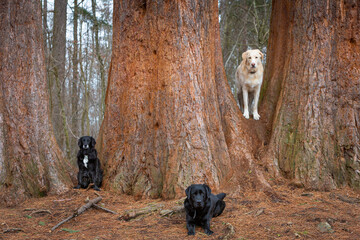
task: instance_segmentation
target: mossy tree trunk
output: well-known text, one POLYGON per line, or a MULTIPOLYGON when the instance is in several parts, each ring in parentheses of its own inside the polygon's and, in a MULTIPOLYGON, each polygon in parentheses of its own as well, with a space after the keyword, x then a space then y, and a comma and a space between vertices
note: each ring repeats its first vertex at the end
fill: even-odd
POLYGON ((105 166, 105 187, 140 197, 144 196, 170 198, 184 195, 184 188, 193 183, 208 183, 215 191, 220 188, 253 186, 266 187, 267 185, 255 167, 250 138, 244 129, 241 115, 226 80, 222 60, 218 16, 218 1, 162 1, 127 0, 114 2, 113 47, 112 60, 106 98, 106 109, 97 144, 100 158, 105 166))
POLYGON ((74 172, 69 163, 64 157, 57 144, 54 136, 49 113, 49 102, 46 81, 45 61, 43 48, 40 1, 34 0, 9 0, 1 2, 0 9, 0 129, 0 202, 9 205, 17 204, 30 196, 41 196, 51 193, 61 193, 68 189, 72 184, 71 178, 74 172))
POLYGON ((355 0, 347 0, 313 1, 304 0, 300 1, 273 1, 273 5, 269 46, 268 61, 265 78, 265 92, 263 104, 264 115, 268 122, 267 128, 271 133, 269 152, 269 157, 280 172, 295 183, 312 189, 327 190, 348 184, 354 187, 360 187, 360 90, 360 2, 355 0))

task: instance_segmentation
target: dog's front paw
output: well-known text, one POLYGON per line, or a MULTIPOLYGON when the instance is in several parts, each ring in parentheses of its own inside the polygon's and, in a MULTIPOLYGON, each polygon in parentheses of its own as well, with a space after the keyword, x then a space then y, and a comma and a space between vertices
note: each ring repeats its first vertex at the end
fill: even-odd
POLYGON ((101 191, 99 190, 101 189, 96 186, 94 186, 94 190, 99 191, 101 191))
POLYGON ((247 119, 249 119, 249 112, 244 112, 243 116, 247 119))
POLYGON ((188 235, 195 235, 195 231, 194 231, 190 230, 192 231, 188 231, 188 235))
POLYGON ((209 229, 205 229, 205 233, 208 235, 212 235, 213 233, 214 232, 209 229))
POLYGON ((75 189, 80 189, 81 185, 78 185, 73 188, 75 189))
POLYGON ((258 113, 254 113, 253 116, 253 117, 255 120, 259 120, 260 119, 260 115, 258 113))

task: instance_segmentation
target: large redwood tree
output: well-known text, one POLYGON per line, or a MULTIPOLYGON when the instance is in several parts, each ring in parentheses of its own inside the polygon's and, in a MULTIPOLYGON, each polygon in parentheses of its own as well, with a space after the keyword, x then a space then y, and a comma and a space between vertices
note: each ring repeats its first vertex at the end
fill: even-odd
POLYGON ((192 183, 208 183, 214 191, 228 187, 267 186, 261 175, 254 166, 253 148, 238 108, 226 80, 222 60, 220 41, 218 15, 218 1, 164 1, 125 0, 114 1, 113 50, 106 99, 106 109, 98 140, 99 155, 105 166, 105 187, 140 197, 144 196, 170 198, 184 195, 184 189, 192 183))
POLYGON ((63 192, 71 187, 71 177, 74 172, 69 163, 64 157, 55 140, 49 114, 49 102, 46 84, 46 72, 45 72, 41 17, 41 5, 39 0, 8 0, 0 2, 0 126, 0 202, 9 205, 18 203, 30 196, 43 196, 49 193, 58 193, 63 192))
POLYGON ((274 171, 282 173, 285 177, 290 179, 296 184, 310 188, 322 190, 328 190, 344 185, 348 185, 359 188, 360 184, 360 60, 360 3, 356 0, 349 0, 311 1, 307 0, 295 1, 280 1, 274 0, 273 4, 265 83, 264 100, 262 105, 264 116, 268 123, 267 128, 271 134, 270 146, 267 159, 275 166, 274 171))

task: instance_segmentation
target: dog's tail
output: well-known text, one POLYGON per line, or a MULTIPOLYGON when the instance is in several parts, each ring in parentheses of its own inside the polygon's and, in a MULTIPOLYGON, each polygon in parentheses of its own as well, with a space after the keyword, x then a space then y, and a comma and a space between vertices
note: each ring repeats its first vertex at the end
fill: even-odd
POLYGON ((241 86, 240 86, 238 91, 237 96, 239 104, 240 109, 242 113, 244 112, 244 108, 243 95, 241 86))
POLYGON ((216 197, 220 200, 222 200, 226 197, 226 193, 219 193, 221 194, 217 194, 216 197))

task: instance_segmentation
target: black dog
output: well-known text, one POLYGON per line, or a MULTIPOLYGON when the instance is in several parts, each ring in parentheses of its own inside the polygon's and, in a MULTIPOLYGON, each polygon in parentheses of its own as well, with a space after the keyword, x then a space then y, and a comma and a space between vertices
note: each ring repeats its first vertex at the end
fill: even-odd
POLYGON ((101 183, 102 185, 103 172, 101 168, 100 160, 97 157, 97 152, 95 148, 96 140, 92 137, 88 136, 84 136, 79 139, 78 144, 80 149, 77 155, 77 163, 79 168, 78 177, 78 184, 75 188, 77 189, 82 188, 87 188, 90 183, 94 183, 94 189, 100 192, 101 183))
POLYGON ((184 202, 184 206, 186 211, 186 220, 188 232, 188 235, 195 235, 195 225, 203 227, 207 235, 211 235, 213 233, 210 229, 210 221, 212 217, 217 217, 222 213, 225 208, 225 203, 223 200, 227 194, 221 193, 217 195, 211 194, 211 189, 205 184, 193 184, 187 188, 185 192, 187 196, 184 202))

